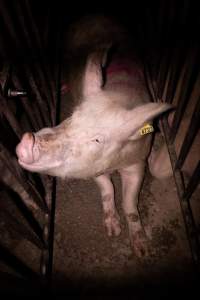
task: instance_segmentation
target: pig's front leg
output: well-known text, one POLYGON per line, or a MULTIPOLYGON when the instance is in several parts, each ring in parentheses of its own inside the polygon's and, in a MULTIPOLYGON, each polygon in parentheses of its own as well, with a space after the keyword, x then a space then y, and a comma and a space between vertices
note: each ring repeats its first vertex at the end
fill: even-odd
POLYGON ((117 236, 119 235, 121 231, 120 224, 120 219, 114 203, 114 188, 110 178, 110 175, 106 174, 98 176, 94 179, 100 189, 102 201, 104 215, 103 220, 103 222, 107 230, 108 236, 112 236, 113 235, 117 236))
POLYGON ((131 246, 135 255, 141 257, 147 254, 147 241, 145 233, 143 228, 141 222, 137 207, 138 203, 138 199, 142 184, 144 175, 145 163, 141 162, 136 164, 135 164, 121 170, 120 171, 122 182, 122 197, 123 195, 122 204, 125 215, 127 221, 130 239, 131 246))

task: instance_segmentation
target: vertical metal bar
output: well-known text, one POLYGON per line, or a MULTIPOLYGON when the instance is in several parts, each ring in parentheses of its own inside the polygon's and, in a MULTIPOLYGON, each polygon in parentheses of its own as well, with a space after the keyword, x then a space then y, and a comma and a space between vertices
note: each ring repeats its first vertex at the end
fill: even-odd
POLYGON ((183 66, 183 59, 185 59, 181 56, 184 56, 184 50, 180 53, 178 52, 179 48, 176 48, 174 52, 174 58, 171 63, 171 67, 169 81, 168 87, 166 93, 166 98, 165 96, 166 102, 171 103, 173 102, 176 91, 176 87, 177 87, 180 76, 183 66))
POLYGON ((185 189, 183 181, 180 170, 175 170, 175 164, 177 160, 176 153, 174 147, 169 138, 170 130, 169 132, 168 122, 166 117, 164 117, 161 121, 165 138, 166 143, 170 154, 170 158, 172 166, 175 181, 180 202, 181 209, 185 225, 187 235, 191 250, 193 260, 194 260, 195 265, 199 267, 200 269, 200 243, 198 237, 197 229, 196 226, 190 205, 186 198, 182 197, 185 189))
POLYGON ((193 113, 191 118, 189 126, 184 140, 179 154, 177 162, 175 167, 181 169, 182 166, 185 160, 192 145, 194 139, 196 135, 199 130, 200 122, 200 97, 199 97, 193 113))
POLYGON ((179 104, 176 110, 172 125, 171 133, 170 138, 171 142, 174 142, 180 123, 187 104, 193 88, 196 78, 196 69, 197 59, 196 61, 197 55, 198 50, 195 50, 196 53, 190 53, 190 56, 187 62, 186 61, 186 66, 184 72, 183 80, 182 85, 182 92, 179 99, 179 104), (184 87, 188 86, 187 87, 187 88, 184 87))
POLYGON ((200 181, 200 161, 199 161, 190 180, 182 197, 186 200, 184 201, 189 201, 192 195, 200 181))
MULTIPOLYGON (((40 114, 43 118, 44 119, 46 124, 49 124, 49 119, 47 118, 47 114, 42 112, 47 110, 47 106, 42 99, 42 98, 39 91, 38 92, 37 86, 31 72, 29 72, 27 66, 25 66, 23 67, 25 74, 26 72, 27 78, 28 78, 33 89, 35 91, 39 106, 38 108, 40 109, 40 114)), ((15 44, 19 47, 21 48, 19 43, 21 40, 22 45, 24 45, 24 42, 30 41, 30 40, 27 34, 25 40, 21 39, 21 36, 18 37, 13 21, 10 16, 7 10, 7 8, 4 4, 5 11, 4 21, 5 21, 7 25, 8 22, 9 33, 13 39, 15 44), (6 19, 5 17, 6 15, 6 19)), ((31 52, 32 52, 34 48, 32 44, 31 47, 31 52)), ((26 33, 25 27, 26 27, 24 23, 23 26, 24 30, 26 33)), ((38 68, 38 72, 41 73, 40 70, 40 68, 38 68)))
MULTIPOLYGON (((4 167, 5 171, 4 176, 0 177, 5 183, 6 184, 10 185, 11 188, 20 195, 24 202, 26 206, 36 209, 39 207, 44 211, 46 212, 47 208, 45 204, 40 195, 31 184, 27 182, 20 171, 18 164, 15 158, 11 156, 11 155, 4 146, 0 143, 0 163, 3 163, 4 167)), ((3 165, 2 168, 3 170, 3 165)))
MULTIPOLYGON (((46 279, 48 285, 52 284, 51 283, 51 279, 53 262, 53 248, 54 228, 55 208, 56 186, 56 178, 53 178, 48 181, 49 186, 50 184, 52 188, 48 188, 48 191, 52 191, 51 194, 47 193, 46 197, 46 201, 48 204, 49 209, 49 213, 45 215, 45 221, 43 230, 45 243, 48 245, 48 248, 43 250, 41 256, 41 273, 46 279)), ((55 72, 55 76, 56 80, 55 84, 56 96, 57 104, 60 97, 60 90, 61 68, 61 23, 59 18, 57 14, 57 31, 56 44, 57 46, 55 50, 56 65, 55 72)), ((55 124, 58 120, 58 116, 55 110, 55 124)))
MULTIPOLYGON (((43 123, 41 119, 41 115, 39 114, 38 113, 38 108, 34 102, 35 101, 31 101, 31 99, 33 96, 29 93, 28 93, 27 97, 21 98, 19 98, 20 103, 21 102, 25 113, 28 118, 29 123, 31 128, 33 131, 41 129, 43 125, 43 123)), ((27 89, 27 91, 30 90, 30 87, 22 85, 23 80, 19 72, 14 73, 13 71, 12 76, 13 83, 16 88, 23 89, 27 89)))
POLYGON ((21 127, 11 110, 9 110, 5 99, 0 95, 1 106, 0 107, 0 113, 4 114, 12 128, 18 138, 20 139, 22 135, 22 131, 21 127))
MULTIPOLYGON (((36 44, 40 47, 38 47, 41 51, 42 47, 42 42, 36 25, 31 12, 30 7, 29 1, 25 0, 25 4, 24 8, 27 10, 23 12, 26 14, 29 19, 32 26, 33 31, 35 39, 36 39, 36 44)), ((52 99, 53 102, 52 103, 55 107, 55 102, 54 95, 53 90, 54 92, 54 87, 52 82, 52 78, 49 75, 49 70, 46 68, 47 66, 44 55, 41 55, 42 59, 42 67, 44 68, 44 72, 47 79, 46 78, 46 83, 48 87, 47 92, 49 91, 50 92, 49 96, 51 100, 52 99)))

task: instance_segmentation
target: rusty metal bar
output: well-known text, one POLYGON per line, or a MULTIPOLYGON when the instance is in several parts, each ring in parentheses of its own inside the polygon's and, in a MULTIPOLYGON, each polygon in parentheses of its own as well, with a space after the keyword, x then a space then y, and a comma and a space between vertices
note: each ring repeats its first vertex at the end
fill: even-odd
POLYGON ((192 115, 188 129, 182 145, 177 161, 175 167, 181 169, 182 166, 186 158, 191 147, 193 142, 196 135, 199 130, 200 122, 200 96, 196 104, 194 111, 192 115))
POLYGON ((192 195, 200 181, 200 161, 199 161, 190 180, 182 197, 186 200, 184 201, 189 201, 192 195))

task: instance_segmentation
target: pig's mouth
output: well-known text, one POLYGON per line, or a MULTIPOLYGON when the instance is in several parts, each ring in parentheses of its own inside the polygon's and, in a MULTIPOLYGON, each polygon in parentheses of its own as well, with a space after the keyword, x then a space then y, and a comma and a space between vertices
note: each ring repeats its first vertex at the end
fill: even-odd
POLYGON ((59 166, 60 164, 56 162, 48 166, 47 167, 45 163, 45 165, 41 163, 36 163, 38 162, 30 164, 25 163, 19 159, 18 160, 19 164, 25 169, 29 171, 36 172, 48 172, 48 170, 50 170, 59 166))
POLYGON ((59 164, 57 160, 52 161, 52 160, 48 162, 46 160, 45 162, 41 159, 37 143, 36 143, 34 134, 30 133, 25 133, 22 138, 21 142, 17 145, 16 149, 16 153, 18 157, 18 162, 23 168, 34 172, 34 171, 38 172, 46 171, 53 168, 58 167, 59 164))

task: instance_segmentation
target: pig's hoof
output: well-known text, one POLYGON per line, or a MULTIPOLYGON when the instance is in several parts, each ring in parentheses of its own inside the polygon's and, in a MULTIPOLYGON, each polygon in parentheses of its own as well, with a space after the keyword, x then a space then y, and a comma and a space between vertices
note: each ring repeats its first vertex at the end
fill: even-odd
POLYGON ((115 214, 116 215, 111 215, 104 219, 104 223, 107 230, 107 233, 109 237, 112 236, 116 236, 120 235, 121 231, 120 220, 119 216, 115 214))
POLYGON ((140 230, 131 235, 130 239, 131 243, 132 251, 133 249, 133 254, 137 256, 138 258, 142 258, 148 256, 149 251, 148 250, 148 242, 145 233, 141 230, 140 230))

